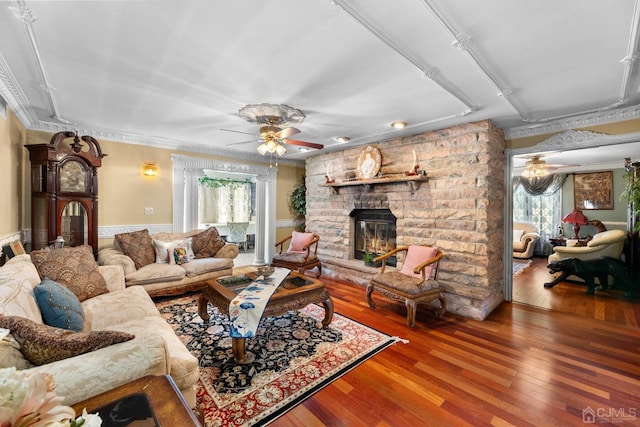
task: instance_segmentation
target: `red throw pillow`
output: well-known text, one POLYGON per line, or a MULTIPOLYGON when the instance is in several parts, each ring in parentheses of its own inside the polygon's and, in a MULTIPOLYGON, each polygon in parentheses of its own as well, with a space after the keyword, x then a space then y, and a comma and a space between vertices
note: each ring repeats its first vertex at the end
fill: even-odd
POLYGON ((314 237, 314 232, 304 232, 292 231, 292 237, 291 242, 288 249, 288 252, 304 253, 308 252, 304 248, 310 244, 314 237))
MULTIPOLYGON (((437 247, 429 247, 417 245, 410 245, 404 262, 402 266, 401 273, 411 276, 422 278, 421 274, 415 274, 414 270, 417 266, 430 259, 436 256, 438 249, 437 247)), ((425 278, 430 278, 433 268, 433 264, 425 267, 425 278)))

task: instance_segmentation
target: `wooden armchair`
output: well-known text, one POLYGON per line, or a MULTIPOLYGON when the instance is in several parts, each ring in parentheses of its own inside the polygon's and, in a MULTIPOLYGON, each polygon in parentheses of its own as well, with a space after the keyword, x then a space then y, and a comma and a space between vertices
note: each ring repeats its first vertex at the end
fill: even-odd
POLYGON ((438 318, 442 316, 446 310, 446 300, 437 281, 439 269, 439 262, 443 255, 438 248, 427 245, 411 245, 399 247, 375 259, 374 262, 383 261, 380 271, 372 279, 366 289, 367 301, 370 307, 375 308, 376 306, 372 299, 372 292, 376 290, 389 298, 404 301, 407 311, 407 326, 414 327, 417 305, 429 303, 438 298, 440 307, 434 311, 438 318), (401 269, 385 272, 385 264, 383 260, 399 252, 405 252, 405 258, 401 269))
POLYGON ((278 252, 273 258, 271 264, 273 266, 282 267, 297 271, 302 274, 317 267, 317 272, 316 277, 320 277, 322 266, 317 256, 317 246, 320 239, 319 235, 312 232, 303 232, 293 231, 291 236, 289 236, 275 244, 278 252), (291 240, 287 251, 283 253, 284 244, 291 240))

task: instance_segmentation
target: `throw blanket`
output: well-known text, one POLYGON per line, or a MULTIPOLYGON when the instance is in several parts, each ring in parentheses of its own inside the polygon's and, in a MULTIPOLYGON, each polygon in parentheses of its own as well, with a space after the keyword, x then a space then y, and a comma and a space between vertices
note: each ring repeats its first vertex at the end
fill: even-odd
POLYGON ((233 338, 249 338, 254 337, 263 314, 265 307, 272 295, 280 284, 289 274, 291 270, 284 268, 276 268, 273 274, 268 279, 260 276, 232 300, 229 307, 229 317, 231 322, 230 335, 233 338))

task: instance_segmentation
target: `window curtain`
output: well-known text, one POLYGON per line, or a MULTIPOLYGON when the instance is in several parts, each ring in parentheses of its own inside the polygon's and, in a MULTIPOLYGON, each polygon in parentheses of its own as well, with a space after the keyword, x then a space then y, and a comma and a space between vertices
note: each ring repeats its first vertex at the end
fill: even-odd
POLYGON ((513 184, 513 221, 518 222, 529 222, 538 228, 540 236, 539 240, 534 251, 535 255, 547 256, 552 253, 552 247, 548 240, 549 237, 557 236, 562 217, 561 194, 560 190, 567 177, 567 174, 554 174, 546 177, 531 179, 523 177, 515 177, 513 184))
POLYGON ((232 222, 249 222, 251 217, 252 199, 251 183, 237 182, 233 182, 228 184, 219 186, 210 186, 200 183, 198 190, 198 206, 199 217, 198 220, 200 224, 218 224, 232 222))

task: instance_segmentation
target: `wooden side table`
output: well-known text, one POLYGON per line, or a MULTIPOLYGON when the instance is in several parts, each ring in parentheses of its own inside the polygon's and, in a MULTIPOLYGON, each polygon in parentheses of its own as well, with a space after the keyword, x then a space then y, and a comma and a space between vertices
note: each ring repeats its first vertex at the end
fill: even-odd
POLYGON ((566 246, 566 238, 564 237, 551 237, 548 239, 552 246, 552 247, 559 246, 566 246))
MULTIPOLYGON (((72 405, 78 416, 82 414, 82 411, 85 407, 88 413, 94 413, 103 408, 127 397, 144 395, 148 398, 151 410, 160 426, 191 426, 202 427, 200 423, 170 376, 147 376, 123 385, 114 389, 72 405)), ((101 411, 100 415, 103 420, 103 426, 114 425, 108 423, 101 411)))

